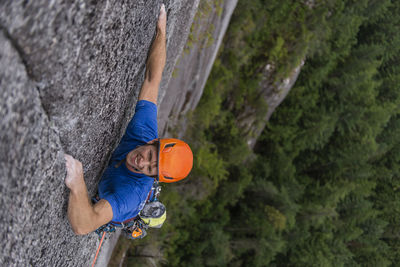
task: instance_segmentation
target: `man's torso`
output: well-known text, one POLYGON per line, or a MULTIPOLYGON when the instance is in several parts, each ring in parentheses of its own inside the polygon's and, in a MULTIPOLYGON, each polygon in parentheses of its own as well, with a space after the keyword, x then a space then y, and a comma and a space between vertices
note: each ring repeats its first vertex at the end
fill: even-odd
POLYGON ((126 166, 124 160, 129 152, 139 146, 143 145, 152 140, 158 138, 157 127, 157 109, 155 104, 148 101, 138 101, 135 114, 128 126, 125 134, 113 154, 109 164, 99 184, 99 197, 108 201, 113 209, 113 217, 112 221, 117 222, 121 222, 134 217, 138 214, 145 204, 148 194, 152 187, 154 179, 143 174, 131 172, 126 166))

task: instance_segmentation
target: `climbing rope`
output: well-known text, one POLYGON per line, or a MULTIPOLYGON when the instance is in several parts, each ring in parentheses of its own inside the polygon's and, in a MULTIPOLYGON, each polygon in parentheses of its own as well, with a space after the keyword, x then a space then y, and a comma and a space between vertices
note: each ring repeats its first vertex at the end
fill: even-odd
MULTIPOLYGON (((138 216, 132 218, 120 223, 118 222, 121 226, 116 226, 123 228, 122 231, 127 238, 131 239, 144 238, 147 234, 146 230, 149 226, 152 227, 159 228, 165 220, 166 216, 165 207, 162 203, 158 201, 158 197, 161 191, 161 186, 159 186, 158 181, 155 181, 152 188, 148 194, 146 201, 146 203, 160 203, 158 206, 162 205, 163 209, 163 216, 155 218, 151 218, 151 216, 148 216, 144 219, 148 222, 144 222, 141 218, 137 219, 138 216), (151 225, 150 218, 154 221, 157 225, 151 225)), ((101 239, 100 243, 98 248, 93 262, 91 267, 94 267, 103 241, 106 233, 111 233, 116 231, 116 227, 115 225, 111 223, 104 224, 94 231, 101 239)), ((99 202, 99 197, 97 196, 91 199, 93 204, 99 202)), ((152 210, 155 208, 154 205, 151 205, 152 210)))
POLYGON ((93 262, 92 267, 96 266, 95 265, 95 263, 97 259, 101 246, 105 236, 106 232, 103 232, 103 233, 99 246, 97 250, 96 255, 93 262))

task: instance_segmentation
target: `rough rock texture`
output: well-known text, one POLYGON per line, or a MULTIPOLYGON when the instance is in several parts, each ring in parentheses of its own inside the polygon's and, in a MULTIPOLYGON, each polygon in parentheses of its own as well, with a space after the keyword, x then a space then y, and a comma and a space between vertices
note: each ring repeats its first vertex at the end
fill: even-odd
MULTIPOLYGON (((22 266, 32 265, 57 264, 62 252, 55 250, 54 261, 42 260, 52 249, 49 244, 59 247, 61 242, 66 242, 59 235, 60 229, 68 227, 65 217, 65 209, 66 191, 63 184, 64 169, 62 159, 62 152, 57 131, 50 124, 48 119, 41 106, 38 91, 35 85, 26 74, 25 68, 17 53, 2 32, 0 36, 1 81, 0 114, 1 118, 0 161, 1 178, 0 183, 1 229, 2 251, 0 259, 1 266, 17 265, 22 266), (47 238, 47 246, 43 246, 43 237, 47 238), (60 218, 57 223, 53 222, 54 217, 60 218)), ((63 251, 65 259, 74 257, 74 251, 63 251)), ((73 238, 69 233, 71 247, 77 245, 77 238, 73 238)))
MULTIPOLYGON (((95 234, 80 237, 74 236, 67 221, 66 210, 68 191, 64 184, 65 170, 63 156, 65 151, 82 161, 89 192, 92 196, 111 153, 120 139, 131 116, 143 78, 147 54, 155 32, 155 27, 161 1, 60 1, 35 0, 31 1, 1 1, 0 6, 0 128, 0 147, 2 152, 0 158, 0 228, 1 239, 0 266, 88 266, 93 259, 99 241, 95 234)), ((183 1, 165 1, 168 16, 167 29, 167 63, 160 92, 160 100, 162 99, 176 61, 184 46, 199 0, 183 1)), ((106 241, 105 247, 112 248, 106 241)), ((164 113, 161 107, 159 114, 164 113)))
POLYGON ((247 143, 253 149, 258 138, 261 134, 272 114, 281 103, 284 100, 295 83, 297 79, 301 69, 304 64, 304 59, 300 64, 300 65, 293 69, 290 74, 286 78, 279 82, 274 82, 274 76, 273 78, 275 67, 271 64, 267 64, 263 71, 259 89, 260 93, 260 97, 264 99, 268 106, 267 113, 261 119, 257 119, 257 112, 254 108, 247 106, 236 119, 238 125, 246 135, 247 143))
MULTIPOLYGON (((231 17, 238 0, 225 0, 219 1, 205 0, 200 4, 199 11, 202 14, 197 14, 192 27, 191 39, 191 44, 186 47, 186 52, 182 53, 177 64, 173 76, 168 84, 167 94, 164 98, 161 104, 161 108, 164 112, 159 114, 159 126, 165 130, 160 132, 161 135, 171 137, 173 132, 181 137, 184 133, 184 129, 177 132, 174 128, 186 113, 196 107, 201 97, 206 82, 211 70, 219 48, 228 26, 231 17)), ((184 126, 181 122, 180 126, 184 126)))

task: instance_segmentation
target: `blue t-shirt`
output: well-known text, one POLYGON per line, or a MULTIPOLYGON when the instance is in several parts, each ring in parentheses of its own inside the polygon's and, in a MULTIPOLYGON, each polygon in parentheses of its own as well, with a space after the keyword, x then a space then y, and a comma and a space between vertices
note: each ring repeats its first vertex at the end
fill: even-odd
POLYGON ((135 113, 132 119, 129 123, 126 131, 120 143, 114 152, 107 168, 99 184, 98 190, 100 198, 108 201, 112 207, 113 215, 112 222, 121 222, 134 217, 138 214, 145 204, 148 194, 152 187, 154 179, 143 174, 131 172, 126 166, 125 161, 121 162, 127 155, 131 151, 137 147, 143 145, 152 140, 158 138, 157 123, 157 107, 154 103, 144 100, 140 100, 136 106, 135 113))

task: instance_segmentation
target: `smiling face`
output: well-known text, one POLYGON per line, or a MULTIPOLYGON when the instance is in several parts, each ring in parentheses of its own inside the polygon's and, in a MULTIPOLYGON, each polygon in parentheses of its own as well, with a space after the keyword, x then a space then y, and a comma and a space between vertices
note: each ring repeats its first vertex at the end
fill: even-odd
POLYGON ((157 175, 157 168, 158 156, 157 149, 156 145, 150 144, 145 144, 147 145, 140 146, 129 152, 126 158, 126 166, 130 171, 138 173, 142 173, 148 176, 152 176, 153 177, 157 175))

